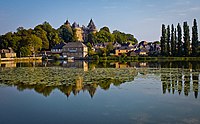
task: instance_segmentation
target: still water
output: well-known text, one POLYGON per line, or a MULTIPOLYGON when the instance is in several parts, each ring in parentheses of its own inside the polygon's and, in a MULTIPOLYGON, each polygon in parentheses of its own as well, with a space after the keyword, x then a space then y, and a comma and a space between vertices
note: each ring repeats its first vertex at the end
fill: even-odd
POLYGON ((200 99, 198 95, 199 93, 200 66, 199 62, 147 62, 115 63, 107 63, 75 61, 70 62, 64 61, 59 62, 45 62, 23 63, 1 63, 0 72, 0 124, 42 124, 46 123, 51 124, 72 124, 88 123, 91 124, 121 124, 149 123, 151 124, 160 123, 169 124, 167 123, 193 124, 200 123, 200 99))

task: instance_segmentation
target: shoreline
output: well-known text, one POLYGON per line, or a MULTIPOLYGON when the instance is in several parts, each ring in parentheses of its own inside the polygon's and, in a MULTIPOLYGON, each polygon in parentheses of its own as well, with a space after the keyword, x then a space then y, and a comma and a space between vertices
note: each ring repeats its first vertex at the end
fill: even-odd
MULTIPOLYGON (((165 61, 200 61, 200 57, 124 57, 118 56, 120 57, 116 56, 107 56, 109 57, 104 57, 94 58, 90 57, 78 59, 74 59, 72 60, 79 61, 119 61, 117 62, 122 61, 128 61, 126 62, 135 61, 135 62, 142 61, 156 61, 160 62, 165 61)), ((7 62, 11 61, 18 62, 29 62, 39 60, 43 61, 43 58, 41 57, 22 57, 20 58, 0 58, 0 62, 7 62)), ((52 59, 53 61, 62 60, 69 60, 67 59, 52 59)))
POLYGON ((42 57, 23 57, 19 58, 0 58, 0 62, 13 61, 19 62, 18 61, 20 62, 21 61, 29 61, 42 60, 42 57))

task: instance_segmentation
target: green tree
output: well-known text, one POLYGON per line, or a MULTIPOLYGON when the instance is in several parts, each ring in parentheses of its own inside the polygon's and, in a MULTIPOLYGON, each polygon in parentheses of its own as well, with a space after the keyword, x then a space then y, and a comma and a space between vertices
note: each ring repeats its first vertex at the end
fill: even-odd
POLYGON ((20 54, 19 56, 21 57, 25 57, 31 55, 31 50, 27 47, 22 47, 18 50, 20 51, 19 55, 20 54))
POLYGON ((105 57, 107 56, 107 49, 105 48, 100 48, 97 54, 100 56, 105 57))
POLYGON ((170 42, 170 26, 168 24, 167 30, 167 34, 166 32, 167 38, 166 36, 167 40, 167 53, 166 51, 167 56, 170 56, 171 52, 171 50, 170 45, 171 47, 170 42))
POLYGON ((164 24, 162 24, 162 31, 161 42, 160 40, 161 44, 161 55, 164 56, 166 55, 166 29, 164 24))
POLYGON ((35 55, 36 52, 42 48, 42 40, 38 37, 37 36, 32 34, 28 40, 29 40, 28 43, 29 41, 29 46, 31 50, 31 52, 35 55))
POLYGON ((175 55, 176 57, 178 52, 177 47, 177 43, 178 45, 177 38, 177 30, 176 27, 174 33, 175 45, 175 55))
POLYGON ((177 30, 178 31, 177 34, 178 32, 177 36, 178 34, 177 39, 178 41, 177 50, 178 48, 177 53, 178 56, 182 56, 183 55, 182 51, 183 53, 183 49, 182 36, 182 30, 180 24, 181 23, 178 23, 177 30))
POLYGON ((43 50, 48 49, 49 49, 49 42, 47 37, 47 33, 44 29, 43 30, 41 25, 40 25, 39 25, 35 27, 34 30, 34 34, 42 40, 42 49, 45 49, 43 50))
POLYGON ((45 30, 47 34, 47 38, 49 42, 49 49, 50 49, 57 44, 58 44, 62 41, 59 36, 58 31, 53 28, 52 27, 48 22, 44 22, 41 26, 43 30, 45 30))
POLYGON ((100 31, 104 31, 110 33, 110 29, 109 28, 105 26, 106 27, 101 28, 100 31))
POLYGON ((88 34, 87 41, 88 42, 91 44, 93 44, 97 42, 96 34, 92 32, 88 34))
POLYGON ((107 55, 109 55, 114 49, 113 43, 112 42, 108 42, 110 43, 106 46, 107 51, 107 55))
POLYGON ((184 37, 183 35, 184 41, 184 54, 185 56, 189 56, 190 54, 190 40, 189 27, 187 23, 188 22, 184 22, 183 28, 184 30, 184 37))
POLYGON ((131 34, 126 34, 122 32, 115 30, 116 31, 112 31, 114 32, 112 33, 114 37, 114 41, 123 44, 121 43, 125 43, 129 42, 133 44, 137 44, 138 42, 136 38, 131 34))
POLYGON ((109 32, 108 31, 107 27, 103 27, 103 29, 102 27, 98 33, 97 31, 96 38, 98 39, 96 39, 98 43, 111 42, 115 41, 114 40, 114 39, 113 35, 109 32))
POLYGON ((0 48, 3 49, 10 47, 12 38, 12 34, 13 36, 12 32, 10 32, 6 33, 6 34, 1 36, 0 39, 0 48))
POLYGON ((198 38, 198 33, 197 22, 195 18, 194 20, 192 30, 192 54, 193 56, 197 56, 198 48, 198 41, 199 43, 198 38))
POLYGON ((73 40, 73 31, 70 25, 64 25, 66 24, 62 25, 58 30, 59 32, 59 36, 66 42, 72 42, 73 40))
POLYGON ((172 23, 171 32, 171 52, 172 56, 175 56, 176 54, 176 42, 175 38, 174 25, 172 23))

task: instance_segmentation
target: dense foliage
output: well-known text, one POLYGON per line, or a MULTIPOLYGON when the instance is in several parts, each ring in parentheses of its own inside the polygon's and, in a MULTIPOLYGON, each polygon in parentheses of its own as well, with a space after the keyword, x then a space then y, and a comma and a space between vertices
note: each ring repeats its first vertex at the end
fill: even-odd
POLYGON ((38 25, 33 29, 24 29, 23 27, 19 27, 16 32, 12 33, 13 32, 9 32, 4 35, 1 35, 0 38, 0 49, 5 49, 9 47, 11 47, 17 54, 17 56, 28 56, 33 55, 37 52, 41 50, 46 50, 50 49, 61 41, 61 39, 58 35, 58 33, 49 23, 45 22, 43 24, 39 25, 38 25))
POLYGON ((88 39, 84 42, 88 42, 92 44, 97 43, 113 42, 117 42, 120 43, 120 44, 129 42, 133 44, 137 44, 138 42, 136 38, 131 34, 127 34, 116 30, 113 31, 113 33, 111 33, 109 28, 108 27, 104 27, 100 29, 100 31, 95 34, 94 33, 90 33, 88 36, 88 39))
POLYGON ((172 25, 172 28, 170 32, 170 26, 166 27, 168 28, 166 30, 164 23, 162 26, 162 34, 160 42, 161 42, 161 55, 164 56, 179 56, 179 57, 183 56, 188 57, 192 55, 193 56, 200 56, 200 44, 198 38, 198 33, 197 22, 195 18, 194 21, 192 29, 192 41, 191 43, 190 34, 190 30, 189 26, 186 21, 185 23, 184 21, 183 26, 183 31, 180 24, 178 22, 177 28, 174 29, 174 25, 172 25))
MULTIPOLYGON (((48 22, 44 22, 43 24, 38 25, 33 29, 24 29, 23 27, 19 27, 16 32, 9 32, 4 35, 0 35, 0 49, 6 49, 9 47, 13 48, 13 49, 17 54, 18 57, 23 56, 31 56, 38 52, 38 51, 45 50, 49 50, 53 48, 53 47, 61 42, 70 42, 77 41, 76 32, 69 23, 67 25, 66 23, 62 25, 57 29, 54 29, 48 22)), ((89 48, 96 43, 101 43, 108 42, 113 43, 111 42, 125 43, 129 42, 133 44, 135 44, 138 42, 136 38, 131 34, 127 34, 116 30, 111 33, 109 28, 108 27, 104 27, 99 30, 99 31, 95 33, 91 32, 85 36, 85 41, 84 41, 89 48)), ((107 52, 111 51, 112 46, 110 44, 108 50, 102 50, 102 52, 109 53, 107 52)))

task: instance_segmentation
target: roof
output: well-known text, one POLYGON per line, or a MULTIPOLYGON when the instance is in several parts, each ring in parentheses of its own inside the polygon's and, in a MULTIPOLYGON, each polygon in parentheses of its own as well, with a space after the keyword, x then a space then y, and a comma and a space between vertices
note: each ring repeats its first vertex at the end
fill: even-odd
POLYGON ((65 23, 66 25, 70 25, 70 23, 67 19, 65 23))
POLYGON ((148 43, 145 41, 141 41, 138 46, 141 47, 139 46, 143 46, 143 47, 147 45, 148 43))
POLYGON ((123 46, 129 46, 133 45, 129 42, 125 43, 120 44, 123 46))
POLYGON ((134 47, 123 46, 116 49, 117 50, 132 50, 134 47))
POLYGON ((52 49, 62 49, 63 47, 64 46, 68 43, 62 42, 61 43, 53 47, 52 49))
POLYGON ((87 27, 90 29, 96 29, 96 27, 92 19, 91 19, 87 27))
POLYGON ((143 49, 139 49, 135 50, 136 53, 145 52, 150 52, 145 48, 141 48, 143 49))
POLYGON ((77 47, 88 47, 86 45, 81 42, 77 42, 79 41, 75 42, 69 42, 64 46, 65 48, 68 47, 69 48, 70 47, 74 47, 72 48, 77 47))
POLYGON ((72 28, 79 28, 79 23, 78 25, 75 21, 72 25, 72 28))
POLYGON ((0 53, 15 53, 11 47, 8 47, 8 49, 0 49, 0 53))

